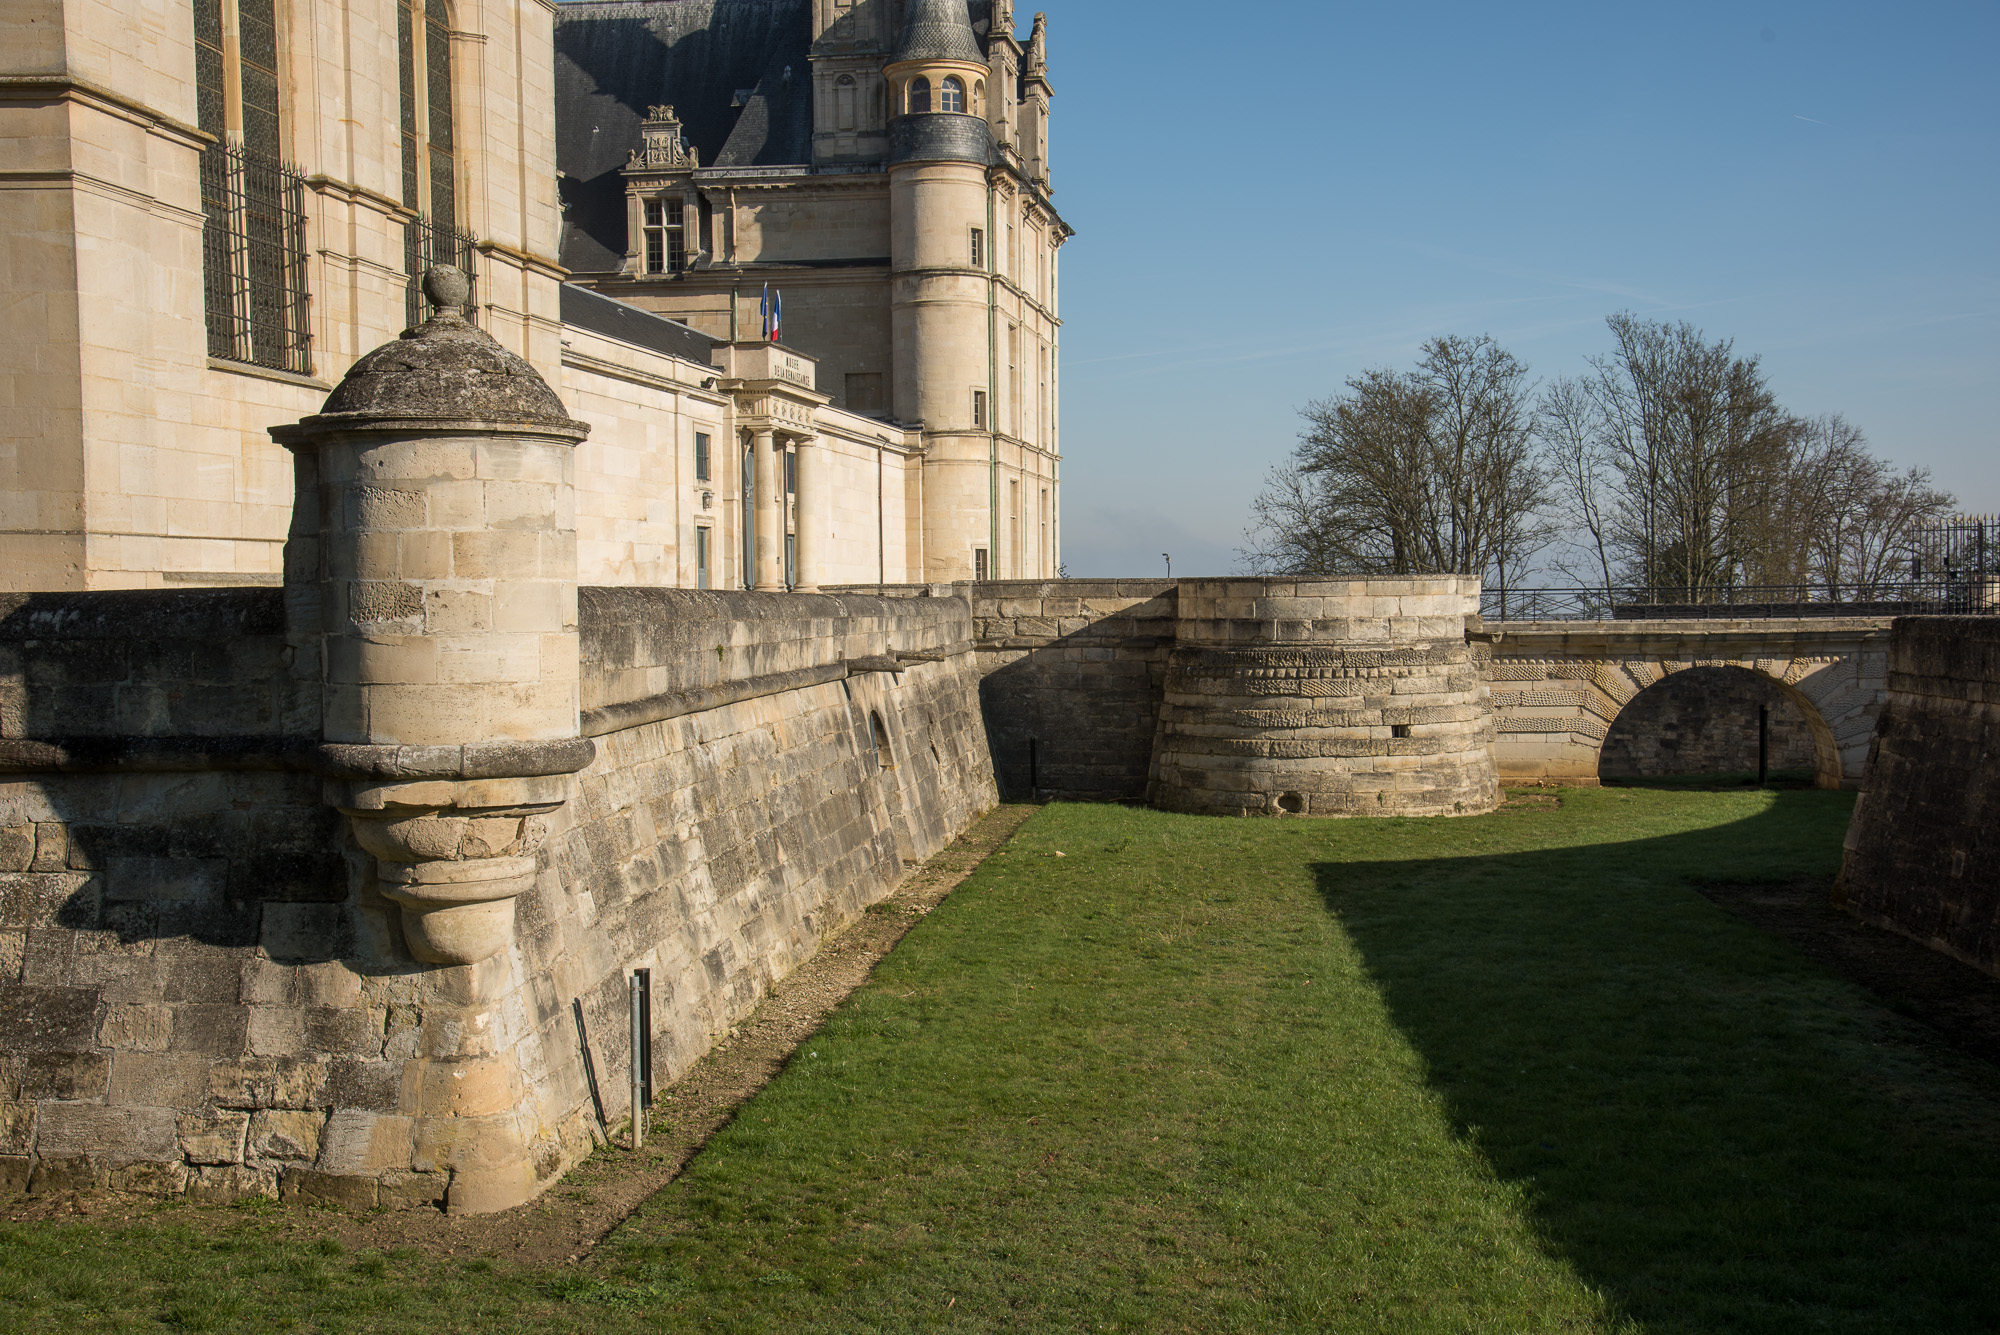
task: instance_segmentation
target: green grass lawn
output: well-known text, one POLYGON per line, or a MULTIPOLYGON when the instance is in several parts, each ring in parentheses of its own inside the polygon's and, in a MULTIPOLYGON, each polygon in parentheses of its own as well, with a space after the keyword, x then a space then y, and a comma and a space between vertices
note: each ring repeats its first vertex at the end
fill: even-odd
POLYGON ((119 1232, 79 1224, 0 1229, 0 1328, 418 1332, 607 1331, 1994 1331, 2000 1319, 2000 1077, 1703 900, 1690 883, 1831 874, 1852 799, 1824 792, 1625 790, 1568 792, 1562 806, 1457 821, 1225 821, 1086 805, 1048 807, 908 938, 770 1087, 584 1268, 548 1274, 273 1242, 264 1210, 215 1238, 173 1223, 119 1232))

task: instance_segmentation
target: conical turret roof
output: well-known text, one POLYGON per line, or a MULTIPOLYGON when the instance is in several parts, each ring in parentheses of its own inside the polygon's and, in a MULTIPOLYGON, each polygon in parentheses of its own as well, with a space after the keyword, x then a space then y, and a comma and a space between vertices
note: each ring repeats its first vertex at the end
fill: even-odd
POLYGON ((973 32, 966 0, 914 0, 894 56, 894 61, 927 60, 959 60, 982 64, 986 61, 973 32))

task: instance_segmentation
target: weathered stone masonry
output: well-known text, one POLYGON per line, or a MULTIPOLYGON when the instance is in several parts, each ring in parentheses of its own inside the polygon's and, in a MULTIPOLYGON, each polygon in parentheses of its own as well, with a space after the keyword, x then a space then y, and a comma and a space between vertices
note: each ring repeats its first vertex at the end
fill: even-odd
POLYGON ((0 1176, 11 1187, 113 1186, 217 1198, 280 1191, 347 1202, 493 1208, 534 1193, 589 1147, 589 1105, 568 1006, 584 1000, 611 1116, 624 1115, 624 973, 652 967, 660 1078, 680 1072, 831 930, 855 915, 996 800, 979 725, 964 602, 588 589, 580 596, 584 717, 598 751, 545 831, 531 885, 515 903, 513 948, 470 967, 417 963, 371 860, 324 801, 315 738, 300 729, 277 591, 14 596, 0 607, 0 662, 7 684, 0 780, 0 1176), (880 716, 891 760, 883 766, 870 716, 880 716))
POLYGON ((1861 918, 1907 935, 1995 975, 2000 975, 2000 618, 1919 617, 1896 620, 1889 652, 1889 691, 1850 828, 1835 902, 1861 918))
POLYGON ((284 591, 16 597, 0 609, 0 1181, 32 1189, 96 1185, 215 1198, 278 1193, 367 1205, 441 1204, 457 1212, 499 1209, 532 1197, 590 1146, 592 1111, 569 1007, 583 1001, 612 1118, 626 1114, 625 973, 653 969, 658 1073, 670 1079, 813 947, 996 800, 978 717, 969 610, 962 601, 577 589, 568 446, 582 433, 530 369, 452 314, 448 282, 429 325, 361 361, 321 414, 288 433, 300 486, 284 591))

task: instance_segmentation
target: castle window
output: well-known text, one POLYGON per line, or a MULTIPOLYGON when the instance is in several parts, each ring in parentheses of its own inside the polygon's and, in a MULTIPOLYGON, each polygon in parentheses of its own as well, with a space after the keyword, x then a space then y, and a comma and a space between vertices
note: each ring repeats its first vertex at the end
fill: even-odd
POLYGON ((983 582, 988 579, 988 550, 984 547, 974 548, 974 581, 983 582))
POLYGON ((984 429, 987 425, 988 412, 986 391, 975 389, 972 393, 972 426, 977 429, 984 429))
POLYGON ((956 77, 948 77, 942 82, 939 111, 950 113, 963 113, 965 109, 965 84, 956 77))
POLYGON ((398 0, 399 75, 401 111, 403 203, 441 223, 454 226, 457 222, 453 103, 449 19, 443 0, 398 0))
POLYGON ((930 113, 932 106, 932 87, 929 79, 921 76, 911 81, 908 90, 907 111, 912 114, 930 113))
POLYGON ((706 433, 696 432, 695 437, 695 476, 698 481, 706 482, 711 480, 711 437, 706 433))
POLYGON ((656 199, 644 200, 644 232, 645 272, 654 274, 680 272, 685 266, 684 227, 684 204, 680 199, 656 199))
POLYGON ((983 229, 975 227, 970 230, 970 263, 973 268, 983 268, 985 261, 984 254, 985 248, 984 243, 985 237, 983 229))
POLYGON ((857 83, 852 75, 841 75, 835 85, 836 125, 839 130, 850 131, 856 129, 857 117, 857 83))
POLYGON ((852 412, 868 415, 886 414, 888 407, 885 374, 878 372, 866 373, 847 373, 845 377, 845 406, 852 412))
POLYGON ((973 89, 972 114, 984 116, 985 112, 984 104, 985 100, 986 86, 983 80, 975 82, 973 89))
POLYGON ((403 202, 420 216, 405 224, 406 315, 413 326, 421 316, 420 276, 430 265, 453 265, 475 276, 473 240, 458 230, 454 97, 449 15, 443 0, 397 0, 397 19, 401 146, 401 181, 403 202))
POLYGON ((871 740, 876 750, 878 762, 881 768, 888 769, 894 768, 895 762, 887 730, 879 712, 870 711, 870 726, 871 740))
POLYGON ((199 161, 206 333, 210 356, 303 373, 310 373, 303 177, 282 163, 278 31, 275 0, 196 0, 193 11, 196 64, 197 115, 202 128, 216 137, 199 161))
POLYGON ((702 590, 711 589, 711 554, 713 529, 708 526, 697 526, 695 530, 696 566, 696 588, 702 590))

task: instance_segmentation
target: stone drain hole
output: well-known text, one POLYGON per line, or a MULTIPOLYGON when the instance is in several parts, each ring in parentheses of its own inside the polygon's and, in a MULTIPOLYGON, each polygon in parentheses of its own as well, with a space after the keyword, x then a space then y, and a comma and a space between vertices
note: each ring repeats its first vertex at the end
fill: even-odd
POLYGON ((1306 806, 1303 796, 1297 792, 1287 792, 1280 795, 1277 800, 1277 804, 1282 811, 1291 814, 1301 814, 1306 806))
POLYGON ((1391 724, 1392 738, 1408 738, 1412 736, 1412 730, 1411 725, 1405 724, 1391 724))

